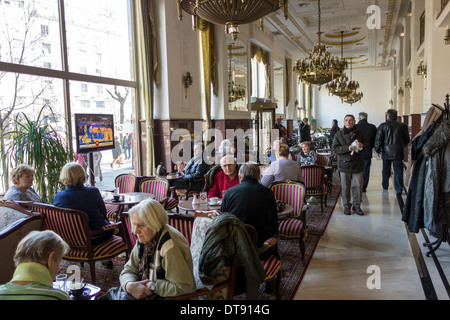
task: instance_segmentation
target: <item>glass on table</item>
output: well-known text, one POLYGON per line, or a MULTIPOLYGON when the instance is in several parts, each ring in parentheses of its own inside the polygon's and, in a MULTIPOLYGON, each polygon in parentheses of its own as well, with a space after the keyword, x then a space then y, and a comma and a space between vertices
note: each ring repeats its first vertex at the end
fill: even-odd
POLYGON ((55 284, 55 288, 56 288, 65 292, 67 291, 67 274, 58 274, 55 279, 56 280, 55 284))

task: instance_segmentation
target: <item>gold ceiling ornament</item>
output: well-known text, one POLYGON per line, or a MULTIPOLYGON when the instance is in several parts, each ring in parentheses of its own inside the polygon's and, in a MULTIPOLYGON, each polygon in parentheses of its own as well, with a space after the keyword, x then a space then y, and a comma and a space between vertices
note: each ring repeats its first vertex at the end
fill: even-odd
POLYGON ((353 32, 341 34, 326 34, 325 36, 329 38, 335 38, 346 37, 350 37, 358 34, 359 32, 360 31, 355 31, 353 32))
POLYGON ((232 65, 233 55, 232 51, 233 47, 231 43, 228 46, 229 51, 228 58, 229 62, 228 71, 229 80, 228 81, 228 97, 229 103, 235 102, 236 101, 245 99, 246 95, 246 87, 242 85, 237 85, 235 82, 235 76, 234 71, 232 65))
MULTIPOLYGON (((365 36, 359 39, 353 40, 352 40, 344 42, 344 45, 348 45, 357 43, 362 41, 367 37, 365 36)), ((332 45, 337 46, 341 44, 342 43, 337 42, 327 41, 322 39, 322 43, 326 44, 327 45, 332 45)))
MULTIPOLYGON (((350 80, 344 72, 342 72, 341 76, 327 84, 326 87, 331 95, 340 97, 341 99, 354 93, 359 87, 359 83, 352 80, 352 68, 349 75, 351 75, 350 80)), ((346 61, 343 56, 343 45, 344 31, 341 31, 341 58, 346 61)))
POLYGON ((239 32, 239 25, 246 24, 259 20, 267 15, 280 9, 284 9, 284 14, 286 21, 288 18, 288 0, 177 0, 178 12, 178 17, 181 22, 183 16, 182 11, 189 13, 193 18, 193 26, 194 30, 198 24, 198 19, 200 18, 211 23, 219 25, 224 25, 226 34, 231 34, 233 39, 236 40, 239 32))
POLYGON ((405 83, 405 88, 409 90, 413 89, 412 88, 412 83, 409 77, 408 77, 405 83))
POLYGON ((398 95, 402 96, 403 98, 404 96, 404 90, 401 86, 398 91, 398 95))
POLYGON ((309 57, 305 59, 299 59, 294 63, 293 71, 297 74, 300 81, 304 83, 319 85, 319 91, 322 84, 325 84, 341 76, 341 75, 347 66, 345 60, 341 60, 336 56, 330 54, 321 40, 321 13, 320 0, 318 2, 318 43, 314 46, 313 50, 309 52, 309 57))

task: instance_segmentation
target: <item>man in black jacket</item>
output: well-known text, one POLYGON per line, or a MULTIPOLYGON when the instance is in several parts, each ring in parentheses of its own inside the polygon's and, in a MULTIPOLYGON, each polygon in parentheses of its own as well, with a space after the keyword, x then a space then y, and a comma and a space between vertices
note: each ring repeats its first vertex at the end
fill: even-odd
POLYGON ((363 132, 366 140, 363 153, 364 160, 363 183, 363 187, 362 192, 366 192, 368 185, 370 176, 370 172, 371 162, 373 155, 373 149, 375 144, 375 140, 377 132, 377 127, 374 125, 368 122, 368 116, 366 112, 359 112, 359 122, 355 127, 363 132))
POLYGON ((300 138, 300 142, 309 141, 311 141, 311 135, 310 133, 311 129, 309 124, 308 123, 308 118, 304 118, 299 127, 300 138))
POLYGON ((338 165, 338 171, 340 172, 340 176, 342 191, 342 200, 344 208, 344 214, 350 215, 352 205, 350 201, 351 191, 353 198, 353 208, 355 213, 362 216, 364 213, 361 208, 362 188, 363 179, 362 174, 364 168, 363 153, 362 151, 365 144, 365 140, 364 133, 355 127, 356 122, 353 115, 346 115, 344 121, 344 128, 338 132, 335 136, 332 149, 333 153, 337 155, 338 165))
POLYGON ((260 168, 255 164, 242 164, 239 170, 239 174, 240 184, 228 189, 223 198, 221 206, 221 212, 228 212, 238 217, 241 221, 254 227, 258 233, 257 246, 261 247, 264 241, 277 234, 278 234, 278 217, 276 200, 272 190, 264 186, 259 183, 260 175, 260 168))
POLYGON ((410 140, 408 126, 405 124, 397 121, 397 111, 393 109, 389 109, 387 112, 388 119, 378 127, 375 144, 375 149, 379 156, 382 154, 383 165, 382 176, 382 185, 384 190, 387 190, 389 186, 389 181, 391 174, 391 167, 393 164, 394 172, 394 186, 398 195, 402 193, 404 187, 403 180, 403 169, 404 149, 408 144, 410 140))

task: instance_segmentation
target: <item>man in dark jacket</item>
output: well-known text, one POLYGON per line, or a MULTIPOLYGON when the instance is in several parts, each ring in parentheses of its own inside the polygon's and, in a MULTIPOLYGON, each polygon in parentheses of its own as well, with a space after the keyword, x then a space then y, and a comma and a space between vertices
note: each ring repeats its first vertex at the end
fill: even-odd
POLYGON ((332 149, 333 153, 337 155, 338 165, 338 170, 340 173, 340 177, 342 189, 342 199, 344 207, 344 214, 350 215, 352 205, 350 201, 350 194, 352 190, 353 202, 353 208, 355 213, 362 216, 364 213, 361 208, 362 188, 363 181, 362 174, 364 167, 363 150, 365 143, 365 137, 363 132, 355 127, 356 122, 353 115, 346 115, 344 119, 344 128, 338 132, 335 136, 332 149))
POLYGON ((299 127, 300 135, 300 142, 309 141, 311 141, 311 137, 310 130, 311 132, 310 126, 308 123, 308 118, 304 118, 299 127))
POLYGON ((382 154, 383 165, 382 176, 382 185, 384 190, 387 190, 389 186, 389 181, 391 174, 391 170, 392 164, 394 169, 394 184, 396 192, 401 195, 404 187, 403 180, 403 169, 404 149, 408 144, 410 140, 408 126, 405 124, 397 121, 397 111, 393 109, 389 109, 387 112, 388 119, 378 127, 375 144, 375 149, 379 156, 382 154))
POLYGON ((277 234, 278 234, 278 217, 276 200, 272 190, 264 186, 259 183, 260 173, 259 167, 255 164, 242 164, 239 170, 239 174, 240 184, 227 190, 223 198, 221 208, 221 212, 228 212, 238 217, 241 221, 254 227, 258 233, 257 246, 261 247, 264 241, 277 234))
POLYGON ((366 192, 369 181, 370 176, 370 172, 371 162, 373 155, 373 149, 375 144, 375 140, 377 132, 377 127, 374 125, 368 122, 368 115, 364 112, 359 112, 359 122, 355 127, 363 132, 366 140, 363 153, 364 160, 363 183, 363 187, 362 191, 366 192))

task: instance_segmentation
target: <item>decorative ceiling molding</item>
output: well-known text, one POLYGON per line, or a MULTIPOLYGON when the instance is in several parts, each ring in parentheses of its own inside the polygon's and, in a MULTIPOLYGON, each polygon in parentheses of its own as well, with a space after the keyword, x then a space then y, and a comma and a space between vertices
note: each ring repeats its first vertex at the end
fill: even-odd
POLYGON ((327 41, 322 38, 321 42, 324 44, 338 46, 342 45, 340 44, 347 45, 354 44, 362 41, 367 37, 365 36, 359 39, 349 41, 339 42, 335 42, 327 41))

